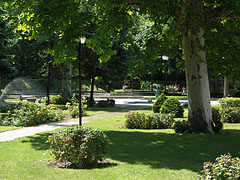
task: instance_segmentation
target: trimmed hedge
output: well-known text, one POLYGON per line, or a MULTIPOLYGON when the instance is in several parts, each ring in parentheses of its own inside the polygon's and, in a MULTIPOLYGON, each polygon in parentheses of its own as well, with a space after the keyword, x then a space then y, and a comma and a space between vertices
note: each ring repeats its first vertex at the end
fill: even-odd
POLYGON ((177 98, 169 98, 165 100, 160 109, 160 113, 167 114, 172 114, 175 118, 179 118, 183 117, 184 111, 183 107, 180 102, 177 98))
POLYGON ((148 114, 136 112, 132 112, 125 115, 126 119, 125 126, 130 129, 165 129, 172 128, 172 126, 174 122, 173 116, 169 114, 160 114, 156 113, 152 114, 148 114))
POLYGON ((163 93, 156 99, 156 100, 153 105, 152 108, 153 112, 155 113, 159 113, 160 111, 160 109, 162 105, 165 101, 167 99, 168 99, 166 95, 163 93))
POLYGON ((98 107, 114 107, 115 105, 115 100, 111 99, 106 99, 108 100, 102 100, 97 102, 96 105, 98 107))
POLYGON ((50 153, 55 159, 57 163, 61 163, 68 164, 68 167, 75 168, 89 168, 96 167, 99 161, 103 160, 103 156, 105 152, 106 146, 109 142, 108 137, 102 132, 96 129, 92 129, 87 127, 77 126, 71 126, 64 129, 48 137, 48 141, 50 144, 50 149, 51 147, 50 153))

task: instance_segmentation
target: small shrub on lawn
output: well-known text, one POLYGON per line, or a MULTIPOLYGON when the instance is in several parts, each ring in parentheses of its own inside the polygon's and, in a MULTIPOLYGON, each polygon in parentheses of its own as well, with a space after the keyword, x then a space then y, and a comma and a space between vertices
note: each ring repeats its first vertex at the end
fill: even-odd
POLYGON ((222 121, 226 123, 240 123, 240 107, 227 107, 223 109, 222 110, 222 121))
POLYGON ((188 122, 184 120, 180 121, 176 121, 173 126, 173 130, 174 129, 176 133, 183 133, 187 130, 188 126, 188 122))
POLYGON ((156 100, 153 105, 152 108, 153 112, 155 113, 159 113, 159 111, 162 105, 165 101, 167 99, 168 99, 166 95, 163 93, 156 99, 156 100))
MULTIPOLYGON (((79 101, 74 94, 71 100, 71 103, 69 102, 66 103, 66 107, 67 107, 70 113, 71 117, 79 117, 79 101)), ((82 115, 86 115, 84 113, 86 112, 87 104, 86 106, 87 101, 85 97, 82 97, 82 103, 81 107, 82 115)))
POLYGON ((114 107, 115 105, 115 100, 109 99, 105 100, 102 100, 97 102, 96 105, 98 107, 114 107))
POLYGON ((136 112, 132 112, 125 115, 126 119, 125 126, 130 129, 164 129, 171 128, 173 124, 174 120, 172 115, 168 114, 160 114, 156 113, 147 115, 148 114, 136 112))
POLYGON ((108 137, 102 132, 96 129, 91 129, 87 127, 77 126, 71 126, 64 129, 54 134, 47 139, 50 144, 50 154, 55 158, 56 162, 63 163, 68 163, 71 168, 89 168, 96 167, 98 162, 103 160, 103 154, 104 156, 106 146, 109 142, 108 137))
POLYGON ((208 162, 204 162, 203 169, 200 173, 199 178, 199 180, 236 180, 240 179, 240 160, 238 157, 234 158, 232 158, 230 154, 227 155, 225 154, 218 157, 216 158, 215 163, 208 162))
POLYGON ((183 107, 180 102, 177 98, 167 98, 169 99, 165 100, 160 109, 160 113, 167 114, 172 114, 174 117, 179 118, 183 117, 184 110, 183 107))
POLYGON ((56 108, 49 106, 27 102, 21 102, 17 105, 18 107, 14 110, 12 110, 8 112, 8 116, 2 121, 2 125, 6 125, 23 126, 32 126, 44 123, 58 121, 63 119, 62 111, 56 108))
POLYGON ((212 117, 214 125, 213 129, 215 133, 219 133, 222 129, 223 127, 223 123, 221 121, 221 106, 219 105, 214 105, 216 106, 212 106, 212 117))
MULTIPOLYGON (((57 96, 50 96, 50 102, 48 103, 53 104, 57 104, 64 105, 68 102, 70 102, 70 99, 65 97, 63 97, 59 95, 57 96)), ((47 104, 47 97, 43 97, 39 99, 39 103, 47 104)))

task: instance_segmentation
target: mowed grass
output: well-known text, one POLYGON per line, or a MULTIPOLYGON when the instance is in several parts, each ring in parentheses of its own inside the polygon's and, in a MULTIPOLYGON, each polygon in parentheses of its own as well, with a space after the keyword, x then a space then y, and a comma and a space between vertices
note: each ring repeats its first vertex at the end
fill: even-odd
POLYGON ((9 126, 0 126, 0 133, 10 130, 12 130, 20 128, 21 127, 9 126))
POLYGON ((202 168, 203 161, 213 161, 218 156, 225 153, 230 153, 234 156, 240 156, 240 124, 225 124, 223 132, 217 135, 205 134, 175 134, 173 130, 130 130, 124 128, 125 115, 120 115, 97 120, 84 124, 84 126, 101 129, 108 135, 111 142, 107 149, 106 159, 111 161, 117 163, 117 166, 84 170, 82 169, 59 169, 50 167, 46 164, 52 159, 46 151, 50 148, 47 142, 46 144, 47 137, 54 132, 47 132, 28 137, 22 138, 7 142, 0 142, 0 179, 14 180, 29 179, 57 180, 60 179, 103 180, 156 180, 197 180, 197 174, 202 168))

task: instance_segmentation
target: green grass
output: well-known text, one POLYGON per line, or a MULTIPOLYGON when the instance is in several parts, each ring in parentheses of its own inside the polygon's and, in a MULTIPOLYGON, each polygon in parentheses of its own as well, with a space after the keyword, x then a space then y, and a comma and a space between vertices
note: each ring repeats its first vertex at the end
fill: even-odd
POLYGON ((0 133, 3 132, 10 130, 13 130, 18 129, 21 127, 9 126, 0 126, 0 133))
POLYGON ((57 169, 46 166, 51 158, 49 154, 44 155, 50 146, 46 143, 47 137, 54 132, 47 132, 7 142, 0 142, 0 179, 13 180, 31 179, 44 180, 64 179, 101 180, 138 180, 142 179, 161 180, 197 180, 197 174, 202 168, 203 161, 213 161, 216 157, 228 152, 235 156, 240 156, 240 143, 239 139, 240 135, 240 124, 224 124, 224 131, 218 135, 202 134, 175 134, 173 130, 131 130, 123 128, 125 119, 124 115, 119 116, 115 116, 94 121, 84 124, 84 126, 89 126, 93 128, 98 128, 104 131, 109 137, 111 142, 107 149, 106 159, 119 164, 116 166, 86 170, 68 169, 57 169))

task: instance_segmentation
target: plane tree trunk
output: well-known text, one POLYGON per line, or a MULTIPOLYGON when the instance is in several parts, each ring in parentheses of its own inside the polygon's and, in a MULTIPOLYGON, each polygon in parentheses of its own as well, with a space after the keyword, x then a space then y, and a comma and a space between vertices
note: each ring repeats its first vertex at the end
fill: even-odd
POLYGON ((213 128, 210 98, 209 82, 207 68, 206 57, 206 53, 202 49, 204 46, 204 39, 203 35, 204 33, 204 29, 200 27, 198 30, 193 33, 193 31, 189 30, 187 32, 183 37, 182 41, 184 50, 185 65, 188 97, 188 119, 189 127, 188 131, 197 133, 201 132, 206 133, 214 133, 213 128))

